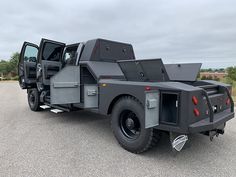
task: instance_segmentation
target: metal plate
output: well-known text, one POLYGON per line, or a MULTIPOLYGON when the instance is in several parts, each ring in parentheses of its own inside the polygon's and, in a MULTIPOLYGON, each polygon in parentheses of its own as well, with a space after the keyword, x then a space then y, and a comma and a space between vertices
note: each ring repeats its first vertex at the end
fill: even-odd
POLYGON ((149 59, 145 60, 136 60, 120 61, 118 62, 121 69, 125 76, 128 81, 148 81, 152 82, 167 81, 169 80, 168 76, 162 61, 161 59, 149 59))
POLYGON ((86 63, 91 70, 94 74, 97 79, 103 76, 118 76, 123 77, 123 74, 120 68, 117 63, 101 62, 94 61, 90 62, 91 61, 87 62, 86 63))
POLYGON ((197 80, 197 76, 200 70, 202 64, 200 63, 187 63, 185 64, 165 64, 165 67, 167 72, 170 79, 170 80, 177 81, 195 81, 197 80))
POLYGON ((160 95, 159 91, 147 91, 149 92, 145 92, 146 97, 145 100, 145 128, 150 128, 159 125, 159 101, 160 95))
POLYGON ((57 114, 57 113, 61 113, 65 111, 58 109, 51 109, 50 111, 57 114))
POLYGON ((55 75, 51 78, 50 83, 51 81, 50 88, 51 100, 51 104, 63 104, 80 103, 80 70, 79 66, 69 66, 69 65, 65 67, 55 75))

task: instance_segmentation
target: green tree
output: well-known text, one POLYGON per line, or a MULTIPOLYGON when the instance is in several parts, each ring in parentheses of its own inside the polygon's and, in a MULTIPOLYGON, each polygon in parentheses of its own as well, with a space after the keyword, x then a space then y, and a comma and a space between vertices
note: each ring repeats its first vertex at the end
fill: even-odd
POLYGON ((212 72, 213 70, 214 69, 210 68, 206 70, 209 72, 212 72))
POLYGON ((0 61, 0 76, 3 75, 4 75, 5 78, 8 75, 13 76, 13 77, 17 75, 17 67, 19 59, 20 54, 18 52, 14 52, 16 53, 13 53, 9 61, 3 60, 0 61))
POLYGON ((14 54, 12 55, 10 60, 9 61, 10 68, 11 72, 14 76, 17 75, 17 68, 20 55, 18 52, 14 52, 16 53, 12 53, 14 54))
POLYGON ((226 77, 225 79, 225 83, 233 85, 233 81, 230 77, 226 77))
POLYGON ((224 73, 225 71, 225 69, 223 68, 221 68, 217 71, 224 73))
POLYGON ((228 67, 227 70, 228 75, 227 78, 228 76, 231 80, 236 81, 236 66, 232 67, 228 67))
POLYGON ((207 78, 204 74, 201 78, 201 80, 206 80, 207 78))
POLYGON ((0 62, 0 74, 7 75, 11 70, 10 66, 8 61, 2 60, 0 62))
POLYGON ((210 74, 207 78, 207 80, 213 80, 213 78, 210 74))

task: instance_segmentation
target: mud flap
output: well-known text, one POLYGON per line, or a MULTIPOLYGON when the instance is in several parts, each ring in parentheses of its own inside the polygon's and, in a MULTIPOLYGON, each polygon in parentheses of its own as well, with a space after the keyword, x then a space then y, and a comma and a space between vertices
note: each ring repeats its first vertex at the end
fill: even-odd
POLYGON ((170 141, 172 148, 172 150, 174 153, 179 152, 181 151, 188 140, 188 136, 186 135, 172 132, 168 133, 170 134, 170 141))

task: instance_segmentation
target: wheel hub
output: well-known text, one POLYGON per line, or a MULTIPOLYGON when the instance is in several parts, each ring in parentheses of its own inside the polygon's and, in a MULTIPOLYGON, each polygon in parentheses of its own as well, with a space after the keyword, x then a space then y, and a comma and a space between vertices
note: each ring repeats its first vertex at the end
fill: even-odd
POLYGON ((131 130, 135 127, 134 120, 131 118, 127 118, 126 121, 126 125, 129 130, 131 130))
POLYGON ((139 120, 134 112, 133 112, 129 110, 126 110, 122 112, 120 116, 120 124, 121 132, 127 137, 134 140, 135 139, 140 135, 140 133, 141 129, 139 120))
POLYGON ((30 96, 30 102, 32 102, 33 103, 35 99, 34 95, 31 93, 30 96))

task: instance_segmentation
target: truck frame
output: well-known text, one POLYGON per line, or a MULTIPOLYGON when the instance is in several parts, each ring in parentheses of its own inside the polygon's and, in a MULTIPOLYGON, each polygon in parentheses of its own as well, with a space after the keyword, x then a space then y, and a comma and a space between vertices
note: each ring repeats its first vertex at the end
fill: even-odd
POLYGON ((199 133, 210 136, 211 141, 215 135, 223 134, 225 126, 227 121, 234 117, 234 103, 230 93, 232 89, 230 85, 214 81, 206 80, 196 80, 202 63, 163 64, 162 59, 151 59, 139 60, 135 59, 133 48, 131 44, 124 43, 100 39, 96 39, 69 45, 59 42, 46 39, 42 39, 39 46, 25 41, 21 50, 18 68, 19 80, 20 87, 27 90, 29 108, 33 111, 38 111, 42 109, 51 109, 53 113, 75 111, 83 109, 99 113, 105 115, 110 115, 112 130, 116 139, 123 148, 134 153, 140 153, 145 151, 157 144, 163 132, 168 133, 173 150, 180 151, 188 139, 188 135, 192 133, 199 133))

